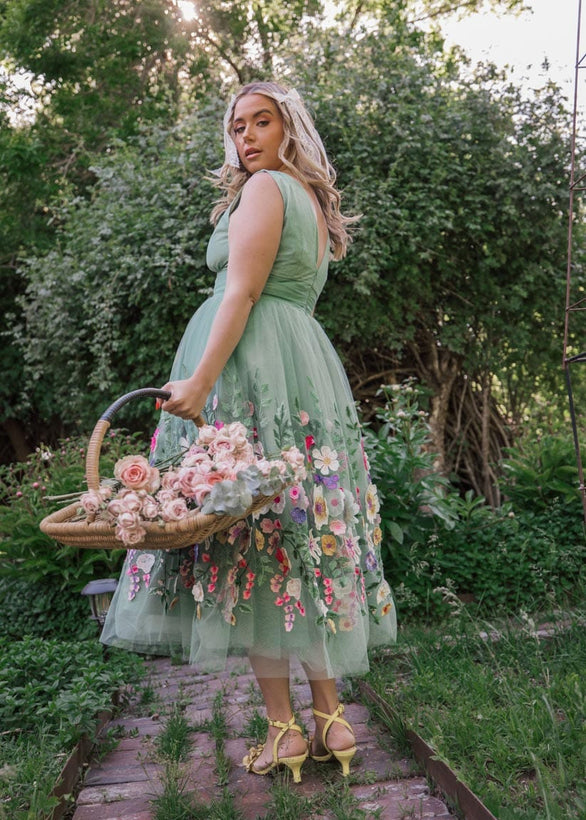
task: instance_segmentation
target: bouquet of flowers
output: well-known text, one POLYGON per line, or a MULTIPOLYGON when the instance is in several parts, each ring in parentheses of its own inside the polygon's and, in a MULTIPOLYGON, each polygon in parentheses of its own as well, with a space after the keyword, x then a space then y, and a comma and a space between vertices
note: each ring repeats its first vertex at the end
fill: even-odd
POLYGON ((116 463, 113 480, 102 483, 98 489, 92 489, 80 496, 78 513, 89 523, 100 520, 114 528, 116 538, 126 547, 134 547, 146 538, 145 523, 155 523, 164 528, 167 523, 181 521, 196 512, 232 516, 246 516, 255 501, 266 499, 266 507, 286 485, 306 479, 303 454, 295 446, 281 452, 281 459, 265 459, 260 446, 253 447, 248 440, 245 425, 236 422, 223 426, 204 425, 200 428, 196 442, 187 450, 178 464, 160 470, 141 455, 126 456, 116 463))

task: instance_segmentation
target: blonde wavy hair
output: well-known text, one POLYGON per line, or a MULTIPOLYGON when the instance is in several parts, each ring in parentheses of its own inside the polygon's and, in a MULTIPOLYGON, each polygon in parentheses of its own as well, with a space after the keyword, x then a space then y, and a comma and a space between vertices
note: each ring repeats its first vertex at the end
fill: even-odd
POLYGON ((317 198, 327 224, 332 258, 337 261, 345 256, 351 237, 347 228, 360 217, 346 216, 340 210, 341 197, 335 186, 336 174, 328 158, 310 115, 297 94, 274 82, 253 82, 242 87, 231 100, 224 119, 226 152, 225 161, 213 183, 224 192, 223 196, 217 201, 211 215, 211 221, 214 225, 230 205, 251 175, 238 160, 238 168, 229 161, 228 151, 236 156, 232 130, 235 106, 242 97, 251 94, 261 94, 272 100, 282 117, 284 135, 278 154, 286 170, 303 184, 311 186, 317 198))

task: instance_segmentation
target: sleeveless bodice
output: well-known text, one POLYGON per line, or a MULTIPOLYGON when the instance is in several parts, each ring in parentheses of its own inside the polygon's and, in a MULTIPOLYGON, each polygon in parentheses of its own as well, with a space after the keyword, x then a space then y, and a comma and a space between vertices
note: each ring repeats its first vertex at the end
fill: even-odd
MULTIPOLYGON (((327 279, 329 249, 319 261, 319 235, 316 215, 311 198, 301 183, 286 173, 275 171, 260 171, 257 173, 270 173, 277 184, 282 195, 284 206, 283 229, 277 256, 261 297, 274 297, 294 304, 311 314, 327 279)), ((230 214, 239 206, 239 194, 219 220, 208 245, 207 258, 208 267, 217 274, 214 294, 222 294, 225 287, 229 252, 228 231, 230 214)))

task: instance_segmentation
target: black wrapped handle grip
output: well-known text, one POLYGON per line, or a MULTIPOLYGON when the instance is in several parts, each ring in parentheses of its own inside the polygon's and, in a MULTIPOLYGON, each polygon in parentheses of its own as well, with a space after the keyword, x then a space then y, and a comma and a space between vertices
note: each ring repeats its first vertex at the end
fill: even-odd
MULTIPOLYGON (((152 397, 167 400, 172 394, 168 391, 150 387, 135 390, 120 397, 106 409, 96 424, 89 442, 86 457, 86 478, 88 489, 98 490, 100 485, 99 468, 99 458, 104 437, 115 415, 127 403, 137 398, 152 397)), ((204 426, 205 422, 202 416, 198 415, 193 420, 198 427, 204 426)))

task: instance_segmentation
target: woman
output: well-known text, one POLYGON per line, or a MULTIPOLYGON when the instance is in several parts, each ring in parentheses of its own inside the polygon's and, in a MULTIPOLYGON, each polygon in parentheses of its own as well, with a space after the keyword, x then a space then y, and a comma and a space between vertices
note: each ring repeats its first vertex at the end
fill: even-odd
POLYGON ((135 550, 129 554, 102 636, 103 642, 147 652, 181 651, 202 670, 222 669, 228 652, 247 651, 266 705, 269 727, 266 744, 251 750, 243 762, 251 773, 264 774, 284 763, 299 782, 301 766, 309 754, 318 762, 338 758, 345 776, 356 749, 353 730, 343 718, 335 683, 335 676, 364 673, 368 668, 367 647, 393 642, 397 628, 391 592, 381 572, 378 497, 370 480, 352 395, 340 361, 312 312, 326 280, 329 258, 340 259, 346 254, 348 219, 341 214, 334 173, 312 121, 297 92, 273 83, 253 83, 242 88, 230 103, 224 121, 226 155, 218 184, 224 194, 211 215, 216 226, 208 248, 208 265, 218 274, 213 295, 195 313, 179 346, 169 382, 163 387, 172 394, 164 404, 155 452, 157 462, 177 454, 196 437, 192 419, 201 412, 210 424, 244 422, 252 440, 269 458, 295 443, 306 455, 308 480, 284 492, 263 514, 191 549, 159 553, 135 550), (295 654, 304 666, 312 691, 316 733, 308 745, 293 717, 289 691, 289 658, 295 654))

